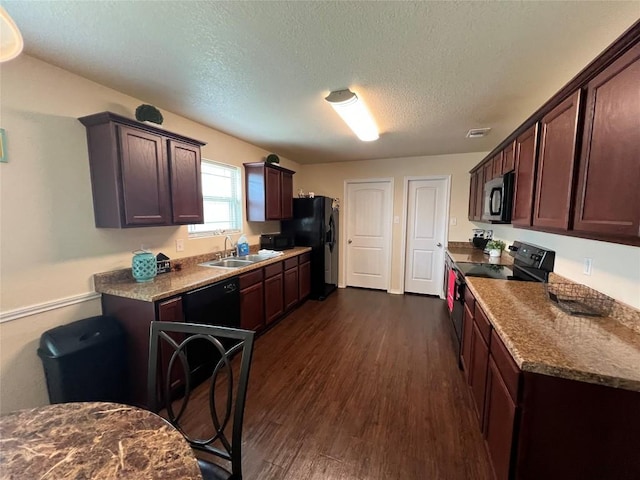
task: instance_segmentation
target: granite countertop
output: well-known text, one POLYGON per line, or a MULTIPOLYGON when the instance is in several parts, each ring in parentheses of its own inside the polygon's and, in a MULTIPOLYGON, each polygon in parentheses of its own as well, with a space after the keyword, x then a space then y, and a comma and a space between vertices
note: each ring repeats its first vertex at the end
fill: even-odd
POLYGON ((99 273, 94 275, 95 290, 99 293, 146 301, 153 302, 208 285, 244 273, 311 251, 311 247, 295 247, 295 248, 283 251, 282 255, 244 267, 233 269, 198 266, 198 263, 214 260, 214 254, 203 255, 182 260, 182 267, 180 271, 174 271, 156 276, 152 281, 139 283, 134 280, 131 274, 131 269, 125 269, 112 272, 99 273))
POLYGON ((640 392, 640 332, 631 326, 640 324, 640 312, 633 311, 629 314, 634 317, 626 324, 618 318, 575 316, 565 313, 551 302, 546 295, 544 284, 535 282, 522 282, 474 277, 467 277, 466 283, 519 367, 524 371, 598 384, 640 392))
POLYGON ((486 263, 488 263, 499 265, 511 266, 513 263, 513 257, 507 253, 503 252, 501 256, 498 258, 493 257, 490 259, 489 255, 483 253, 483 250, 473 248, 470 243, 468 247, 452 246, 450 245, 447 249, 447 253, 454 262, 486 263))
POLYGON ((63 479, 113 479, 118 478, 141 479, 194 480, 202 478, 197 461, 188 443, 180 433, 162 418, 148 411, 122 404, 90 402, 57 404, 39 408, 19 411, 0 417, 0 436, 2 443, 0 450, 0 479, 63 479))

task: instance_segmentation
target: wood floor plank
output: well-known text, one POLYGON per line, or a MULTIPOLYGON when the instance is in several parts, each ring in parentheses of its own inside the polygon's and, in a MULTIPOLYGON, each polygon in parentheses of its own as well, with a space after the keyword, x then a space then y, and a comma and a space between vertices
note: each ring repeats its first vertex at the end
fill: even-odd
POLYGON ((373 480, 473 479, 480 480, 493 478, 483 441, 462 374, 457 368, 449 333, 449 326, 443 300, 413 295, 391 295, 384 292, 358 289, 341 289, 322 302, 308 301, 256 340, 244 421, 243 466, 246 479, 323 480, 354 479, 373 480))

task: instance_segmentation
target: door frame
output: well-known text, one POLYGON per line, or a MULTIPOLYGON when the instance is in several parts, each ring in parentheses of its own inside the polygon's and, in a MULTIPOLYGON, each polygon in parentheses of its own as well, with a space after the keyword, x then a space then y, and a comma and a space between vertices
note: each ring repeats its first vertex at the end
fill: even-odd
POLYGON ((378 178, 348 179, 344 180, 343 193, 344 202, 342 202, 341 209, 343 212, 340 216, 341 231, 344 232, 341 236, 340 244, 344 254, 341 259, 339 257, 340 266, 339 270, 340 274, 339 288, 346 288, 347 269, 347 232, 346 228, 348 216, 347 211, 349 207, 348 202, 347 190, 349 184, 374 183, 388 183, 390 186, 390 195, 388 207, 390 215, 389 222, 387 226, 388 240, 388 251, 387 274, 387 280, 386 291, 390 294, 391 282, 391 273, 393 254, 392 248, 393 242, 393 216, 394 192, 394 177, 380 177, 378 178))
MULTIPOLYGON (((445 213, 443 247, 443 251, 446 250, 446 246, 448 242, 448 230, 450 214, 451 175, 428 175, 424 176, 404 176, 403 211, 401 239, 401 263, 400 294, 405 294, 405 288, 406 260, 408 215, 409 185, 409 181, 432 180, 445 180, 446 186, 445 197, 445 213)), ((439 297, 444 298, 442 285, 439 291, 439 297)), ((439 275, 439 283, 442 279, 444 275, 439 275)), ((444 270, 444 260, 442 266, 444 270)))

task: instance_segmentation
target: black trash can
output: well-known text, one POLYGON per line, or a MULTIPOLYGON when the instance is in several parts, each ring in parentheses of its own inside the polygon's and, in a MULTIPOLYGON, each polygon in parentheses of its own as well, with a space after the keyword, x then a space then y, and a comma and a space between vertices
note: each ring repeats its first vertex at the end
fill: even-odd
POLYGON ((126 402, 127 385, 125 332, 115 318, 107 316, 94 316, 49 330, 43 333, 40 339, 40 346, 37 352, 42 361, 51 403, 59 403, 79 401, 101 401, 126 402))

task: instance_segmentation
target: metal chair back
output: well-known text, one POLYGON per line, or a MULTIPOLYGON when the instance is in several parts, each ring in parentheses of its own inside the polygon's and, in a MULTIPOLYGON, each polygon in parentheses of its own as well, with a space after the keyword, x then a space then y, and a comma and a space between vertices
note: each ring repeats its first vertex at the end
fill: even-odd
MULTIPOLYGON (((147 389, 149 408, 156 412, 164 407, 167 420, 182 433, 193 448, 231 462, 230 478, 242 479, 241 451, 243 418, 254 340, 254 332, 235 328, 177 322, 151 322, 147 389), (204 436, 194 434, 184 425, 189 422, 188 409, 191 401, 202 403, 206 385, 198 386, 198 380, 202 375, 194 376, 194 371, 199 369, 201 375, 203 365, 193 365, 196 351, 198 363, 202 361, 203 350, 207 357, 208 407, 211 424, 206 427, 212 431, 204 436), (230 426, 232 434, 227 433, 230 426)), ((203 473, 210 467, 199 461, 203 473)))

